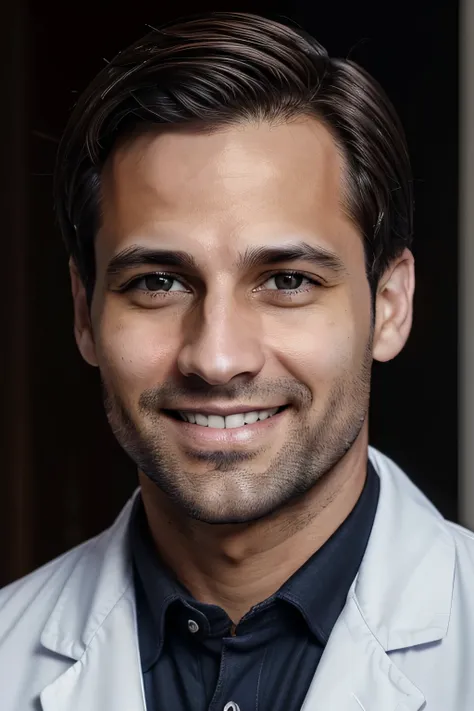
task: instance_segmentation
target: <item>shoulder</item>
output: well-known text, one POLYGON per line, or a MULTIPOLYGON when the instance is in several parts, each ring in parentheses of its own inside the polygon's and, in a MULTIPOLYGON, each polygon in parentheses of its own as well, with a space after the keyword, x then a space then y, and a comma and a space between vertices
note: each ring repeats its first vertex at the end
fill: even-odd
POLYGON ((474 589, 474 533, 467 529, 456 523, 445 520, 444 524, 449 532, 455 543, 456 553, 456 560, 457 568, 462 568, 470 570, 472 572, 473 580, 473 591, 474 589))
POLYGON ((419 571, 423 559, 433 567, 432 574, 454 575, 454 587, 472 584, 474 590, 474 533, 456 523, 447 520, 403 470, 386 455, 371 447, 369 451, 370 459, 380 477, 381 491, 374 531, 382 540, 383 554, 390 550, 392 562, 395 559, 404 562, 410 557, 417 562, 415 569, 419 571))
POLYGON ((458 540, 460 545, 465 546, 469 549, 474 550, 474 532, 473 532, 454 522, 449 521, 445 520, 445 524, 447 525, 455 539, 458 540))
POLYGON ((25 576, 0 589, 0 646, 7 634, 20 625, 31 630, 43 624, 53 609, 72 572, 78 563, 94 549, 100 537, 100 535, 73 548, 25 576))
POLYGON ((18 580, 0 590, 0 645, 2 640, 2 633, 7 619, 10 626, 14 626, 16 620, 23 620, 30 608, 34 609, 39 618, 48 616, 63 593, 76 591, 76 602, 84 603, 84 597, 93 597, 98 580, 108 561, 112 561, 106 571, 106 579, 119 577, 121 569, 119 562, 123 563, 122 568, 126 566, 125 543, 132 507, 139 491, 138 488, 124 506, 111 526, 92 538, 78 545, 18 580))
POLYGON ((34 636, 39 627, 44 624, 54 610, 60 616, 64 605, 70 605, 78 618, 77 608, 85 609, 92 604, 98 588, 104 591, 106 598, 114 590, 125 584, 128 575, 127 536, 128 526, 134 502, 139 492, 138 488, 124 506, 111 526, 94 537, 82 543, 27 575, 0 590, 0 646, 14 629, 30 631, 30 636, 34 636))

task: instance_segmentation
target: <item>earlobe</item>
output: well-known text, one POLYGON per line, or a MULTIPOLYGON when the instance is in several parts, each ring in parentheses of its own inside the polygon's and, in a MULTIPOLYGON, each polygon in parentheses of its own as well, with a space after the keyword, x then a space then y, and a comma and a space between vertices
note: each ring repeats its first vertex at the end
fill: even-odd
POLYGON ((389 361, 398 355, 405 345, 411 331, 413 312, 413 298, 415 285, 414 260, 411 250, 405 249, 403 253, 387 270, 381 279, 376 298, 376 315, 373 346, 373 358, 378 361, 383 362, 389 361))
POLYGON ((85 288, 81 279, 79 273, 72 257, 69 259, 69 265, 74 312, 74 332, 76 343, 82 356, 87 363, 92 366, 97 367, 98 365, 91 321, 87 301, 85 288))

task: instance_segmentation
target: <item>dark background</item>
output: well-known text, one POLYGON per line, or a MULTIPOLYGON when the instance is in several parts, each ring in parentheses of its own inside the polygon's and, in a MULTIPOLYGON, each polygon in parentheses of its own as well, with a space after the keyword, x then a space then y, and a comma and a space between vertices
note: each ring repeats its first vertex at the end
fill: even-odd
POLYGON ((53 219, 51 176, 57 142, 78 93, 113 54, 146 32, 145 24, 156 25, 186 14, 209 10, 251 11, 277 19, 288 16, 309 31, 334 55, 351 57, 379 79, 397 108, 406 130, 415 175, 417 284, 414 329, 404 352, 394 362, 375 367, 371 421, 371 443, 393 457, 449 519, 457 519, 457 281, 458 5, 454 0, 400 0, 396 3, 344 2, 239 3, 232 5, 173 2, 173 12, 150 1, 135 2, 122 11, 118 3, 101 1, 74 3, 32 0, 28 5, 19 0, 3 10, 0 26, 0 65, 2 69, 2 108, 0 120, 1 169, 1 213, 3 218, 0 377, 3 424, 0 430, 1 475, 0 484, 0 585, 17 578, 107 527, 137 484, 133 465, 114 441, 103 412, 97 372, 82 362, 74 341, 67 258, 53 219))

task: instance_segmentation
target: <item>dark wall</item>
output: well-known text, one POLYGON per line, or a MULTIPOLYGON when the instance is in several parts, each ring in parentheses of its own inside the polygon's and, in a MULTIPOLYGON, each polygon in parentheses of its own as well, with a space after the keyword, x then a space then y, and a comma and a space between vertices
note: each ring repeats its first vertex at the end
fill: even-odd
POLYGON ((10 349, 5 357, 4 405, 11 426, 1 441, 4 449, 0 513, 5 533, 2 539, 0 585, 28 571, 107 527, 136 485, 135 470, 113 439, 103 413, 96 371, 83 364, 74 343, 67 259, 54 223, 51 195, 51 177, 57 140, 77 95, 108 58, 146 31, 146 24, 156 25, 180 15, 211 9, 260 12, 278 19, 278 13, 299 22, 335 55, 351 55, 381 82, 397 107, 406 129, 415 174, 417 287, 415 327, 405 351, 393 362, 375 368, 371 422, 372 443, 394 457, 449 518, 456 518, 457 462, 457 410, 456 395, 457 345, 457 4, 454 0, 384 3, 354 2, 311 3, 300 0, 284 4, 173 4, 173 14, 148 0, 121 11, 117 3, 85 1, 77 4, 32 0, 14 31, 23 41, 8 50, 19 55, 4 68, 8 74, 5 106, 14 106, 2 138, 10 158, 1 175, 10 191, 1 198, 12 220, 4 241, 14 250, 8 276, 11 290, 22 286, 19 298, 14 290, 4 295, 5 325, 10 349), (15 208, 10 195, 18 196, 15 208))

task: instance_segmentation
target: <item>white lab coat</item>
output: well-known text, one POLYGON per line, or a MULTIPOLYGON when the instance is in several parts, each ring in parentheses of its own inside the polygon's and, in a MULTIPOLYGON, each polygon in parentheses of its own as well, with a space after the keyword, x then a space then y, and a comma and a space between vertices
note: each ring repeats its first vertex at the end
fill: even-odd
MULTIPOLYGON (((381 479, 380 499, 373 528, 361 567, 352 585, 345 606, 333 630, 301 711, 474 711, 474 535, 445 519, 392 461, 372 448, 369 455, 381 479)), ((126 533, 133 496, 108 530, 0 591, 0 711, 146 711, 139 656, 133 583, 126 533)), ((167 711, 166 704, 150 711, 167 711)))

